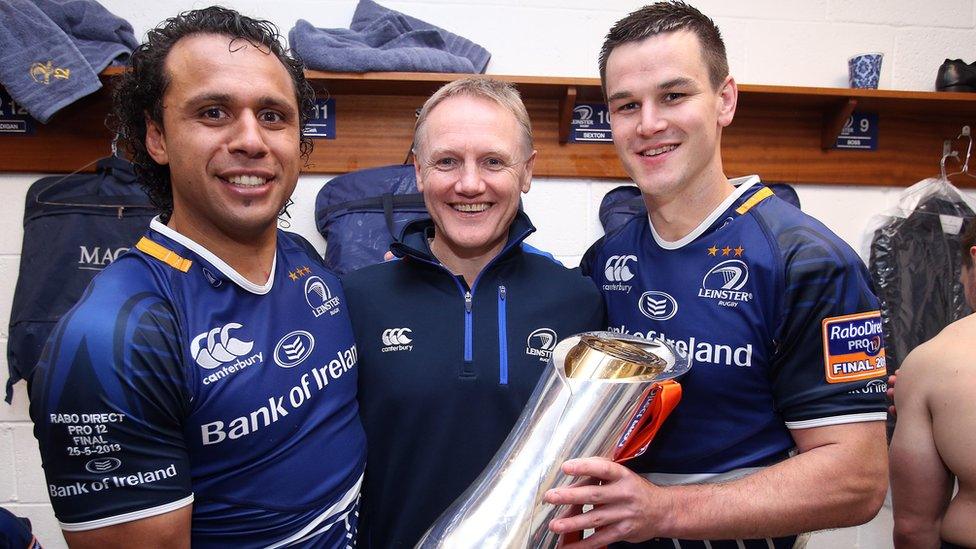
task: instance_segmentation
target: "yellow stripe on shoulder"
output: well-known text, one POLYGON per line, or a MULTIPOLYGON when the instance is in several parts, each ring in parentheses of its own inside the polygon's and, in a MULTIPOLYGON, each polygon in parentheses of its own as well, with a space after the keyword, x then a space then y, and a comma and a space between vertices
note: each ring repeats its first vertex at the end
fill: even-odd
POLYGON ((773 191, 768 187, 763 187, 736 209, 736 211, 739 215, 743 215, 760 202, 773 195, 773 191))
POLYGON ((136 245, 136 248, 150 256, 184 273, 189 270, 193 262, 176 254, 176 253, 153 241, 144 236, 139 241, 136 245))

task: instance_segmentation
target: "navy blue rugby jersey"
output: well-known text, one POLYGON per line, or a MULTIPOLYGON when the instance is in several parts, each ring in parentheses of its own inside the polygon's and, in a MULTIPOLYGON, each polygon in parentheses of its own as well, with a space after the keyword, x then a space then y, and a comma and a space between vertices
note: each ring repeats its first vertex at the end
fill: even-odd
POLYGON ((44 351, 32 389, 31 413, 40 445, 50 498, 63 530, 89 530, 160 514, 193 504, 192 539, 193 546, 277 547, 293 544, 318 547, 344 547, 352 542, 356 527, 360 484, 364 467, 365 441, 356 403, 357 354, 341 284, 300 236, 279 232, 272 274, 264 286, 251 283, 206 249, 155 220, 145 237, 130 251, 96 277, 81 300, 58 325, 44 351))
POLYGON ((699 481, 773 463, 786 458, 795 446, 788 430, 885 419, 885 361, 879 310, 866 268, 850 247, 819 222, 778 198, 754 176, 736 181, 737 189, 686 237, 673 243, 661 239, 646 218, 637 218, 595 243, 584 257, 583 267, 604 293, 610 330, 670 341, 693 362, 691 370, 682 380, 683 398, 646 453, 628 464, 640 473, 672 473, 651 477, 662 483, 699 481))

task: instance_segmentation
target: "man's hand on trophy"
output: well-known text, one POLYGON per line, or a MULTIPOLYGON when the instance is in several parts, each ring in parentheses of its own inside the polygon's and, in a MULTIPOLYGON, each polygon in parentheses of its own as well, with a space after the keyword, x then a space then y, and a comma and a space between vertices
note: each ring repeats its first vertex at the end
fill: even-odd
POLYGON ((578 542, 561 545, 564 549, 594 549, 618 541, 639 542, 658 536, 665 530, 671 508, 669 490, 655 485, 623 466, 605 458, 586 458, 566 461, 561 468, 565 473, 577 477, 589 477, 593 482, 576 483, 571 486, 549 490, 544 497, 546 502, 558 505, 571 505, 577 512, 572 516, 557 518, 550 522, 549 528, 552 532, 563 535, 590 529, 595 530, 594 534, 578 542), (579 512, 583 505, 592 505, 593 509, 584 513, 579 512))

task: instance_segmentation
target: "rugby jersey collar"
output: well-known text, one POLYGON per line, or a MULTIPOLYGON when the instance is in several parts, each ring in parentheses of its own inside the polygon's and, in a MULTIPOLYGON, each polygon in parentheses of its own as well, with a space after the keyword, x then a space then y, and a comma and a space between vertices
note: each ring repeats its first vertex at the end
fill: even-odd
POLYGON ((253 294, 262 295, 269 293, 273 287, 275 277, 277 258, 277 246, 267 282, 263 286, 251 282, 214 254, 195 241, 169 227, 160 221, 158 216, 151 221, 150 228, 167 238, 181 245, 209 263, 222 274, 243 289, 253 294))
POLYGON ((662 238, 656 231, 650 219, 649 213, 647 218, 650 230, 657 245, 665 250, 675 250, 683 247, 693 242, 704 233, 734 204, 750 189, 762 183, 758 175, 751 175, 728 180, 735 188, 733 192, 714 209, 686 236, 676 241, 669 241, 662 238))

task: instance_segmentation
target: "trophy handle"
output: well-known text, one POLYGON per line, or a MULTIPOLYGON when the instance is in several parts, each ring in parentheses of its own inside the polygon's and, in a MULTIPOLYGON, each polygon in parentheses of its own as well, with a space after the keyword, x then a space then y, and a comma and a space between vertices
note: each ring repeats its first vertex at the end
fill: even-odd
POLYGON ((682 394, 682 390, 680 384, 672 379, 652 385, 644 397, 652 399, 650 413, 644 414, 628 439, 614 453, 613 460, 619 464, 641 455, 644 453, 666 419, 680 401, 682 394))

